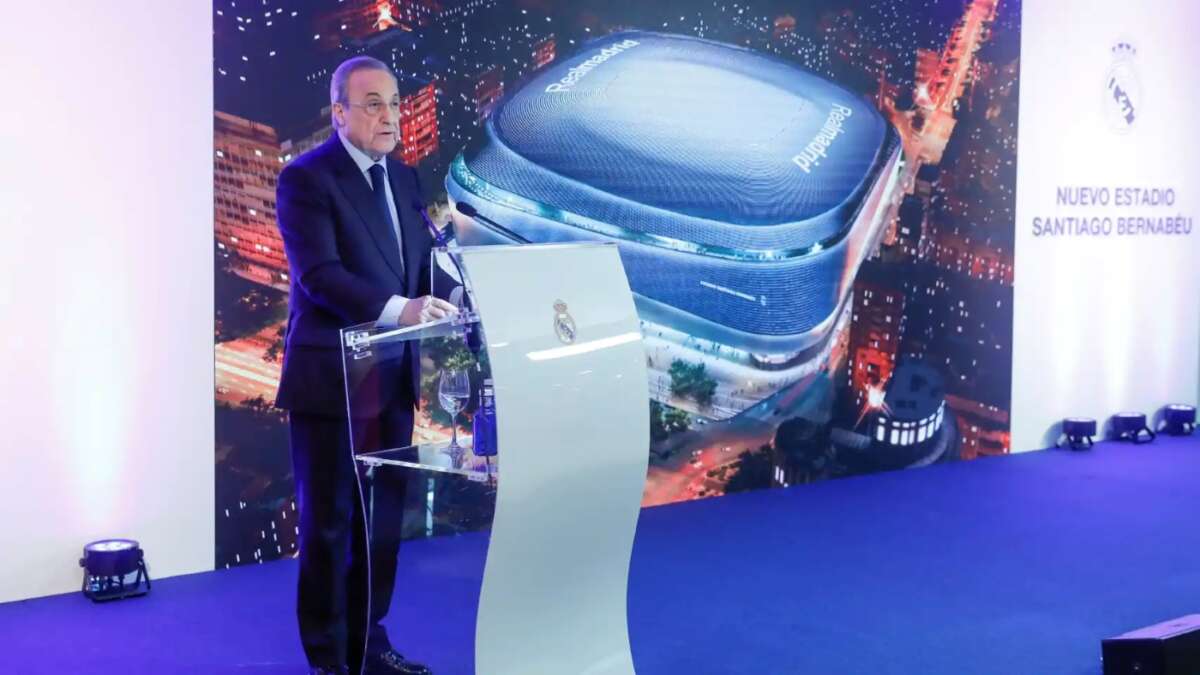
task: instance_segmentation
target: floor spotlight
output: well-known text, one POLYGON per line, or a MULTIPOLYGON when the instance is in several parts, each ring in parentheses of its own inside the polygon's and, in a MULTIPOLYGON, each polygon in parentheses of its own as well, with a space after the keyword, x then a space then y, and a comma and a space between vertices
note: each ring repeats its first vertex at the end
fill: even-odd
MULTIPOLYGON (((1070 417, 1062 420, 1062 435, 1065 439, 1068 446, 1073 450, 1090 449, 1094 443, 1093 439, 1097 432, 1097 423, 1095 419, 1079 417, 1070 417)), ((1056 443, 1056 447, 1062 447, 1064 438, 1060 437, 1056 443)))
POLYGON ((1195 428, 1196 416, 1196 408, 1190 405, 1180 404, 1170 404, 1163 409, 1163 425, 1160 430, 1170 435, 1179 436, 1192 434, 1195 428))
POLYGON ((142 550, 136 541, 127 539, 106 539, 92 542, 84 546, 83 555, 79 562, 84 571, 82 590, 85 596, 97 602, 143 595, 150 589, 150 581, 142 550))
POLYGON ((1147 424, 1146 415, 1142 413, 1129 412, 1115 414, 1112 419, 1112 429, 1116 440, 1127 440, 1135 443, 1145 443, 1153 441, 1157 435, 1147 424))

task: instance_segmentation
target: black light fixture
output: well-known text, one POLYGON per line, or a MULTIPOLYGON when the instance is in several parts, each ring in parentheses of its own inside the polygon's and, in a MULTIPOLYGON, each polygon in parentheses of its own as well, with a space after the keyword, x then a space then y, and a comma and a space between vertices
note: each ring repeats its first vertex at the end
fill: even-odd
POLYGON ((1196 407, 1184 404, 1169 404, 1163 410, 1163 424, 1160 430, 1170 435, 1179 436, 1192 434, 1195 428, 1196 416, 1196 407))
POLYGON ((96 602, 139 596, 147 593, 151 585, 142 550, 136 541, 128 539, 107 539, 92 542, 84 546, 83 555, 79 562, 84 571, 82 590, 85 596, 96 602))
POLYGON ((1152 442, 1156 437, 1155 432, 1149 427, 1144 413, 1130 412, 1121 412, 1112 417, 1112 430, 1116 440, 1127 440, 1136 444, 1152 442))
MULTIPOLYGON (((1097 423, 1095 419, 1079 417, 1071 417, 1063 419, 1062 426, 1062 434, 1065 438, 1068 445, 1072 450, 1089 449, 1094 445, 1093 439, 1097 433, 1097 423)), ((1062 447, 1062 437, 1056 443, 1056 447, 1062 447)))

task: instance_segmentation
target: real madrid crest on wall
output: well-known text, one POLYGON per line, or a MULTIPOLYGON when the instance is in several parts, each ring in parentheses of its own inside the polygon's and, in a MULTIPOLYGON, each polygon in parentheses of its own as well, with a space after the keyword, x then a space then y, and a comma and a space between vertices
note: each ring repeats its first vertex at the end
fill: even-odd
POLYGON ((554 322, 554 326, 555 332, 560 341, 566 344, 570 344, 575 341, 577 334, 576 324, 571 316, 568 312, 568 308, 566 303, 560 299, 555 302, 554 307, 555 311, 554 322))
POLYGON ((1112 62, 1105 75, 1105 85, 1103 101, 1105 119, 1111 128, 1118 133, 1127 133, 1133 129, 1143 113, 1143 93, 1142 84, 1135 63, 1137 50, 1131 41, 1123 40, 1118 42, 1111 48, 1112 62))

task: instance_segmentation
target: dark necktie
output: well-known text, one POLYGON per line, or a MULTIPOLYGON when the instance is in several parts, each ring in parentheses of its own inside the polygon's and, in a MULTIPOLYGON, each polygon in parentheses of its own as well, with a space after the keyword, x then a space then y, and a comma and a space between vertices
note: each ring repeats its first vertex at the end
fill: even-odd
POLYGON ((367 169, 371 179, 376 205, 382 216, 383 222, 387 224, 394 236, 401 261, 403 257, 399 242, 399 231, 393 219, 388 203, 388 197, 385 183, 386 179, 386 172, 381 164, 373 164, 367 169))

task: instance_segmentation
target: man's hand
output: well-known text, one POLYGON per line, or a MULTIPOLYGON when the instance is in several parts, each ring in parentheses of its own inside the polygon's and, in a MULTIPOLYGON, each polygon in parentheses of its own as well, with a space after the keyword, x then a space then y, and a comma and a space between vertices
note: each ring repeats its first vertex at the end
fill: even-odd
POLYGON ((448 302, 432 296, 422 296, 408 301, 402 310, 398 320, 399 326, 409 326, 438 320, 457 313, 457 308, 448 302))

